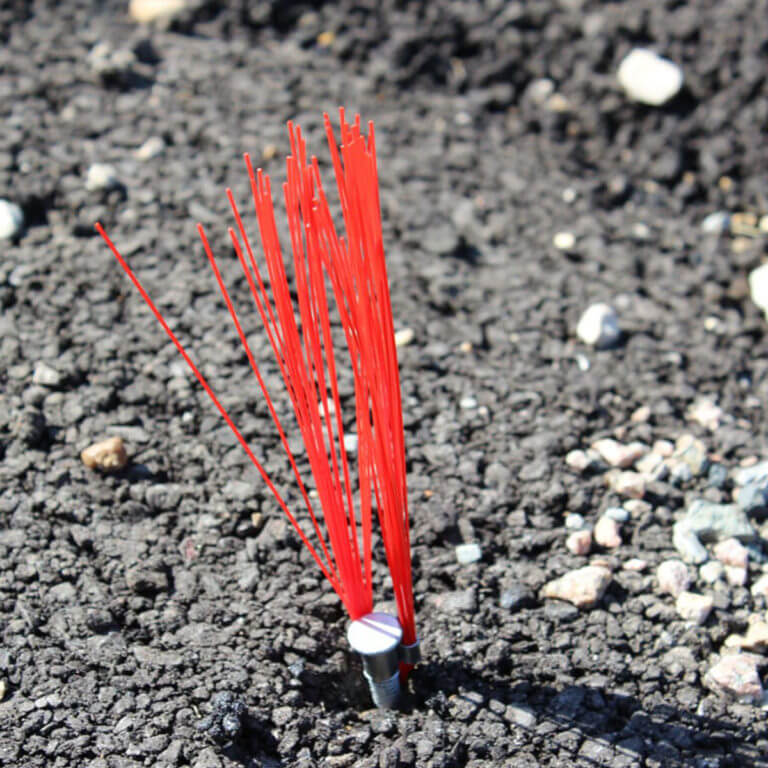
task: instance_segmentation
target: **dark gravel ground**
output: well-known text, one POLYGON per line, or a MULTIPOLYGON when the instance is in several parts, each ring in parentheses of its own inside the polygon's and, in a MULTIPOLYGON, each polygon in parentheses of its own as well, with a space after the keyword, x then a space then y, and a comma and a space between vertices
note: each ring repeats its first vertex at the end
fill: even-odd
MULTIPOLYGON (((692 430, 730 467, 749 456, 767 457, 768 340, 765 321, 749 299, 745 278, 765 253, 765 238, 706 237, 699 222, 714 210, 768 213, 768 4, 764 0, 455 2, 204 2, 166 29, 140 27, 115 2, 7 2, 0 5, 0 195, 23 207, 27 230, 0 250, 0 757, 2 766, 94 768, 260 766, 747 766, 768 764, 766 710, 710 692, 701 681, 725 638, 767 607, 745 587, 724 588, 704 626, 687 625, 653 583, 654 566, 673 555, 671 525, 698 485, 656 487, 649 509, 624 527, 624 544, 607 556, 617 572, 600 605, 588 611, 539 597, 543 583, 587 562, 564 549, 564 515, 577 511, 591 521, 616 501, 599 476, 580 476, 565 468, 564 454, 609 434, 650 443, 692 430), (414 343, 401 349, 418 617, 426 659, 413 675, 403 709, 395 713, 371 711, 357 665, 346 649, 344 612, 227 431, 92 228, 101 219, 278 479, 290 483, 277 439, 196 238, 194 221, 204 222, 239 302, 248 297, 227 241, 226 184, 247 199, 242 151, 250 151, 277 180, 282 178, 286 119, 298 120, 326 165, 320 115, 342 104, 376 123, 386 243, 396 324, 415 330, 414 343), (616 85, 617 63, 636 45, 649 46, 681 65, 687 78, 682 93, 661 109, 631 104, 616 85), (619 348, 594 353, 574 337, 578 317, 593 300, 615 304, 625 333, 619 348), (103 476, 85 468, 78 455, 85 446, 115 433, 124 437, 132 461, 121 474, 103 476), (716 400, 727 416, 714 433, 686 423, 685 410, 701 395, 716 400), (121 186, 88 192, 86 172, 95 161, 114 164, 121 186), (459 567, 453 547, 465 540, 482 545, 482 562, 459 567), (153 135, 165 141, 163 154, 142 162, 133 153, 153 135), (541 105, 529 84, 551 77, 558 99, 541 105), (559 230, 577 235, 569 254, 551 245, 559 230), (630 556, 648 560, 644 575, 619 569, 630 556), (43 385, 32 382, 40 361, 58 371, 43 385), (647 404, 650 420, 635 424, 629 415, 647 404), (469 394, 480 408, 459 408, 469 394)), ((377 595, 388 598, 383 573, 377 595)))

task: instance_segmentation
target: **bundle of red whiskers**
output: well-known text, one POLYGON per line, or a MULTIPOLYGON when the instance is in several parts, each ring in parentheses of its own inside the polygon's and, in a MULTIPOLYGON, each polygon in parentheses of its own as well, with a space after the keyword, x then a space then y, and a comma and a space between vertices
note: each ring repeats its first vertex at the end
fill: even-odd
POLYGON ((338 148, 328 115, 325 125, 346 232, 344 237, 336 232, 315 156, 308 160, 301 128, 288 124, 291 154, 286 160, 287 180, 283 188, 290 234, 296 303, 292 297, 277 230, 269 177, 245 158, 267 273, 263 277, 231 190, 226 190, 236 226, 228 231, 278 367, 302 437, 316 493, 308 492, 283 427, 201 224, 198 230, 215 278, 284 448, 308 514, 304 527, 297 519, 211 387, 100 224, 97 229, 218 410, 346 608, 351 620, 347 638, 359 654, 377 706, 394 706, 399 695, 400 681, 419 659, 413 600, 402 403, 390 295, 383 245, 373 124, 369 122, 367 137, 361 130, 359 115, 351 125, 340 110, 341 144, 338 148), (354 383, 358 484, 353 486, 345 436, 330 315, 333 306, 342 326, 354 383), (373 611, 372 563, 374 506, 393 585, 398 618, 373 611), (319 498, 319 509, 314 509, 311 497, 319 498))

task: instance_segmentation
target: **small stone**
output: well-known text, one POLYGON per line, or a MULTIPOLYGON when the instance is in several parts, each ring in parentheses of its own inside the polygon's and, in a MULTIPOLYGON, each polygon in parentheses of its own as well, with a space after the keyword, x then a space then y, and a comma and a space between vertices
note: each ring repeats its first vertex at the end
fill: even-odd
POLYGON ((724 465, 717 463, 711 463, 708 471, 707 482, 711 487, 720 489, 724 488, 728 477, 728 470, 724 465))
POLYGON ((663 464, 664 460, 661 456, 652 452, 639 459, 636 463, 636 469, 642 474, 649 477, 656 477, 660 466, 663 464))
POLYGON ((669 594, 676 598, 686 591, 690 584, 690 577, 685 563, 677 559, 673 559, 662 562, 657 569, 657 576, 660 591, 664 594, 669 594))
POLYGON ((621 545, 622 541, 620 533, 620 525, 616 520, 604 514, 598 521, 594 530, 594 536, 596 543, 605 548, 615 548, 621 545))
POLYGON ((605 303, 598 303, 590 306, 582 315, 576 329, 577 336, 585 343, 600 349, 610 348, 618 342, 621 334, 617 315, 614 309, 605 303))
POLYGON ((708 617, 714 605, 714 598, 710 595, 700 595, 685 591, 677 597, 676 604, 676 609, 679 616, 687 621, 700 625, 704 623, 708 617))
POLYGON ((596 441, 592 447, 610 466, 625 469, 631 466, 648 451, 648 446, 639 442, 634 442, 628 445, 623 444, 613 439, 606 438, 596 441))
POLYGON ((740 486, 744 486, 768 481, 768 461, 760 462, 755 461, 751 466, 744 465, 734 473, 734 482, 740 486))
POLYGON ((7 690, 7 685, 5 681, 5 680, 0 679, 0 702, 2 702, 5 697, 7 690))
POLYGON ((95 163, 88 168, 85 184, 86 190, 90 191, 109 190, 118 188, 120 185, 116 170, 113 165, 102 163, 95 163))
POLYGON ((122 438, 118 437, 113 437, 93 444, 81 452, 81 459, 86 467, 106 472, 118 471, 124 468, 128 462, 128 458, 122 438))
POLYGON ((709 557, 707 550, 701 543, 698 537, 689 524, 683 520, 676 523, 673 527, 673 544, 685 562, 699 564, 707 561, 709 557))
POLYGON ((482 558, 482 551, 479 545, 475 543, 469 543, 456 546, 455 551, 457 561, 462 565, 468 565, 480 561, 482 558))
POLYGON ((12 239, 21 233, 24 227, 24 215, 21 207, 14 203, 4 199, 0 199, 0 240, 12 239))
POLYGON ((650 420, 651 416, 651 410, 649 406, 645 405, 636 409, 631 415, 630 420, 634 423, 646 423, 650 420))
POLYGON ((555 234, 553 238, 553 244, 556 249, 563 251, 572 251, 576 243, 575 235, 571 232, 563 231, 555 234))
POLYGON ((139 23, 168 22, 185 10, 188 4, 188 0, 131 0, 129 7, 129 12, 132 18, 139 23))
POLYGON ((612 579, 611 571, 606 568, 595 566, 587 566, 567 573, 563 576, 546 584, 543 589, 543 597, 548 598, 561 599, 571 603, 580 608, 588 608, 594 606, 600 601, 612 579))
POLYGON ((142 564, 129 569, 126 573, 126 583, 130 590, 137 594, 151 595, 168 589, 168 577, 164 571, 142 564))
POLYGON ((768 573, 766 573, 757 580, 751 587, 751 594, 755 597, 761 596, 767 600, 768 600, 768 573))
POLYGON ((351 434, 349 433, 344 435, 343 442, 345 451, 349 454, 353 454, 357 453, 358 449, 358 436, 355 434, 351 434))
POLYGON ((701 475, 708 468, 708 461, 706 451, 706 447, 702 441, 689 434, 684 434, 676 442, 673 456, 686 464, 690 469, 694 477, 701 475))
POLYGON ((153 136, 148 139, 135 151, 134 155, 138 160, 147 161, 155 158, 161 155, 164 151, 166 146, 163 138, 159 136, 153 136))
POLYGON ((525 96, 538 105, 543 105, 551 96, 555 90, 555 84, 550 78, 538 78, 530 82, 525 91, 525 96))
POLYGON ((569 513, 565 519, 565 527, 570 530, 580 530, 586 527, 586 521, 582 515, 577 513, 569 513))
POLYGON ((702 565, 699 569, 700 578, 707 584, 713 584, 720 580, 724 577, 725 570, 723 564, 716 560, 710 560, 702 565))
POLYGON ((626 509, 622 507, 611 507, 606 509, 604 515, 618 523, 624 523, 630 520, 630 512, 626 509))
POLYGON ((146 498, 147 502, 152 509, 158 511, 164 511, 176 509, 181 501, 182 493, 180 486, 174 484, 159 483, 150 486, 146 492, 146 498))
POLYGON ((504 715, 505 720, 525 730, 532 730, 535 726, 537 721, 536 716, 533 711, 527 708, 514 705, 508 705, 505 710, 504 715))
POLYGON ((433 602, 436 607, 446 613, 475 612, 477 605, 475 590, 470 588, 465 590, 440 593, 433 595, 433 602))
POLYGON ((566 548, 573 554, 579 556, 587 555, 590 551, 592 542, 592 533, 588 530, 579 530, 570 534, 566 540, 566 548))
POLYGON ((688 409, 687 414, 688 419, 694 421, 712 432, 716 431, 720 425, 721 420, 723 416, 723 410, 710 400, 705 398, 702 398, 695 401, 692 406, 688 409))
POLYGON ((580 371, 585 372, 590 370, 591 364, 589 358, 582 354, 576 354, 576 362, 578 367, 580 371))
POLYGON ((750 483, 738 489, 736 493, 736 501, 739 507, 747 513, 751 513, 768 506, 768 484, 764 480, 750 483))
POLYGON ((628 511, 632 518, 639 518, 649 514, 652 512, 653 508, 648 502, 638 499, 630 499, 623 503, 623 508, 628 511))
POLYGON ((743 510, 733 504, 720 504, 697 498, 688 508, 683 519, 698 537, 705 541, 721 541, 732 537, 744 541, 750 541, 756 538, 757 534, 743 510))
POLYGON ((132 50, 116 48, 107 42, 97 43, 86 56, 88 62, 95 72, 105 78, 129 74, 136 61, 136 57, 132 50))
POLYGON ((725 571, 726 581, 732 586, 744 586, 747 581, 747 577, 748 573, 746 568, 735 567, 725 565, 725 571))
POLYGON ((515 584, 501 592, 499 604, 502 609, 513 612, 530 605, 534 604, 534 595, 530 588, 522 584, 515 584))
POLYGON ((634 572, 642 572, 647 568, 648 564, 646 560, 639 558, 631 558, 625 562, 622 566, 623 570, 634 572))
POLYGON ((673 458, 664 463, 669 472, 671 484, 678 486, 688 483, 693 479, 694 475, 689 465, 680 459, 673 458))
POLYGON ((567 466, 574 471, 582 473, 591 470, 596 469, 600 457, 591 451, 585 452, 586 451, 576 449, 571 451, 566 455, 565 460, 567 466))
POLYGON ((405 328, 395 332, 395 347, 403 347, 409 345, 414 340, 415 334, 412 328, 405 328))
POLYGON ((477 400, 472 396, 466 396, 461 399, 459 403, 459 407, 463 410, 472 410, 477 408, 478 404, 477 400))
POLYGON ((657 440, 653 445, 652 452, 661 456, 664 458, 668 458, 673 455, 675 448, 674 444, 667 440, 657 440))
POLYGON ((753 270, 748 277, 748 281, 751 298, 754 304, 758 306, 764 313, 768 312, 768 263, 765 263, 753 270))
POLYGON ((713 551, 716 558, 725 565, 741 568, 747 568, 749 552, 736 538, 730 538, 716 544, 713 551))
POLYGON ((37 385, 54 388, 60 386, 62 382, 62 375, 56 370, 46 363, 41 361, 35 367, 33 374, 33 383, 37 385))
POLYGON ((645 481, 642 475, 638 473, 630 471, 625 471, 613 470, 605 475, 607 485, 618 494, 629 498, 640 499, 645 495, 645 481))
POLYGON ((756 650, 761 651, 768 648, 768 623, 759 620, 750 624, 745 635, 731 635, 726 639, 725 644, 728 647, 734 647, 746 650, 756 650))
POLYGON ((724 657, 708 671, 704 679, 705 685, 713 690, 729 694, 742 701, 758 703, 762 702, 764 693, 759 677, 756 658, 749 654, 738 654, 724 657))
POLYGON ((701 224, 701 230, 706 234, 711 234, 718 235, 722 234, 728 230, 730 223, 730 214, 726 211, 715 211, 705 217, 701 224))
POLYGON ((661 57, 653 51, 643 48, 634 48, 620 63, 617 74, 618 82, 630 99, 651 106, 662 106, 676 96, 683 84, 683 74, 681 68, 670 60, 661 57))
POLYGON ((764 215, 759 219, 758 226, 759 230, 764 233, 768 233, 768 215, 764 215))

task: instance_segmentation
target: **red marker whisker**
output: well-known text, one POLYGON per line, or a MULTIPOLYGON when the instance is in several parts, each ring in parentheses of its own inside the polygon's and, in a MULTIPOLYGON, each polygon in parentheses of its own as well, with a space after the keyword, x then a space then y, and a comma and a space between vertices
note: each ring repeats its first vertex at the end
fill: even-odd
POLYGON ((315 156, 309 159, 301 127, 287 124, 291 153, 286 160, 286 181, 282 186, 288 222, 294 293, 290 286, 277 228, 269 176, 253 168, 249 155, 244 156, 266 270, 263 276, 231 189, 225 190, 236 224, 227 231, 265 331, 302 437, 319 504, 316 511, 283 426, 202 225, 197 228, 217 284, 286 453, 318 545, 313 544, 208 383, 99 223, 95 226, 224 419, 344 605, 352 621, 347 637, 362 657, 374 700, 380 706, 392 706, 399 695, 398 666, 403 677, 419 657, 413 600, 403 418, 398 365, 388 279, 384 255, 373 124, 364 136, 359 116, 349 125, 340 109, 341 147, 337 146, 328 115, 324 119, 346 235, 337 234, 315 156), (357 487, 353 482, 347 445, 337 357, 331 313, 337 313, 351 366, 357 436, 357 487), (373 612, 373 511, 375 505, 399 618, 373 612))

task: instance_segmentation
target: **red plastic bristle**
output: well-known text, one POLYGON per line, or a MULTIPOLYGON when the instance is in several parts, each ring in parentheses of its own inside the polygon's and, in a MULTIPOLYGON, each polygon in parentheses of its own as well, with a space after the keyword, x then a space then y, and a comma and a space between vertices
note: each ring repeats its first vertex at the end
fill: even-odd
POLYGON ((296 301, 292 298, 276 224, 269 177, 245 158, 270 289, 260 270, 238 208, 230 189, 226 192, 237 226, 228 231, 286 388, 303 441, 323 515, 316 514, 276 410, 202 227, 197 225, 208 260, 296 478, 318 547, 313 544, 216 396, 99 223, 97 229, 234 434, 354 620, 372 610, 372 498, 375 502, 405 645, 416 641, 411 569, 403 421, 394 329, 383 246, 373 125, 369 122, 367 138, 361 131, 360 118, 348 125, 341 109, 341 151, 337 146, 327 114, 325 124, 347 236, 337 235, 315 157, 308 161, 302 130, 288 123, 291 153, 286 162, 287 181, 283 186, 289 229, 296 301), (328 293, 329 288, 345 336, 355 389, 355 415, 358 438, 358 495, 353 487, 347 454, 328 293))

